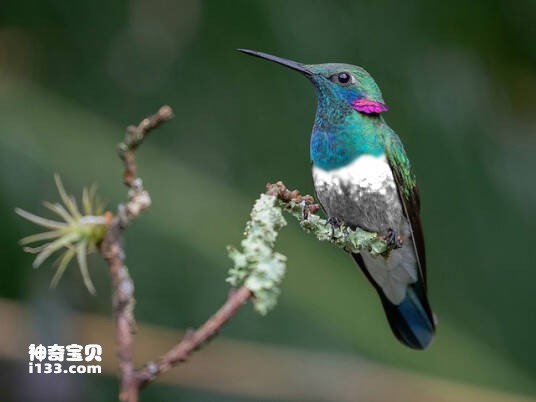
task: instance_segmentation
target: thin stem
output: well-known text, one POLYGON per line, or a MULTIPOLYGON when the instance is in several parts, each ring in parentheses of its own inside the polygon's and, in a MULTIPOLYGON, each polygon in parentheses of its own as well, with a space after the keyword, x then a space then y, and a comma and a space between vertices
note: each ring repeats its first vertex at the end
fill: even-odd
POLYGON ((186 361, 192 352, 196 350, 219 332, 220 330, 253 295, 249 289, 243 286, 237 290, 230 293, 228 298, 224 305, 197 330, 188 332, 179 343, 162 356, 155 362, 149 362, 137 372, 137 379, 141 387, 142 387, 153 381, 160 375, 166 372, 179 363, 186 361))
MULTIPOLYGON (((136 402, 138 399, 138 388, 135 382, 134 375, 134 369, 132 360, 133 356, 133 335, 135 328, 134 306, 135 302, 134 297, 134 284, 124 263, 124 253, 119 241, 113 241, 110 245, 103 245, 107 252, 103 255, 109 266, 112 283, 113 302, 116 324, 116 333, 117 353, 119 364, 121 382, 119 400, 126 402, 136 402)), ((119 228, 118 223, 115 223, 115 228, 119 228)), ((114 236, 120 237, 119 233, 114 236)))
POLYGON ((151 201, 149 195, 143 188, 141 179, 136 178, 135 151, 149 133, 160 125, 174 117, 170 106, 163 106, 157 113, 144 119, 136 126, 131 126, 127 128, 124 141, 118 145, 118 153, 124 165, 123 180, 128 189, 128 200, 126 204, 118 206, 118 214, 112 220, 100 248, 100 253, 108 264, 112 283, 112 289, 113 305, 116 323, 116 338, 121 382, 120 387, 119 400, 123 402, 137 402, 139 398, 139 385, 136 379, 132 360, 135 325, 134 307, 135 303, 134 294, 134 284, 124 263, 125 255, 122 245, 122 233, 130 221, 138 216, 141 212, 149 207, 151 201))

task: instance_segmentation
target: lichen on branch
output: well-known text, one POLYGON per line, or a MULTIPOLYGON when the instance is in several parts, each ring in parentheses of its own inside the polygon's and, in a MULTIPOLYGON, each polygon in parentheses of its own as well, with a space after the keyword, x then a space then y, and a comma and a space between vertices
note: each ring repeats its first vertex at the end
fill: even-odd
POLYGON ((284 276, 286 268, 286 256, 274 251, 275 244, 279 230, 287 224, 283 216, 281 208, 277 204, 277 198, 272 195, 262 194, 259 199, 255 202, 245 229, 245 238, 241 241, 242 251, 230 246, 228 248, 228 254, 235 265, 230 269, 227 281, 234 287, 244 285, 255 295, 254 304, 256 310, 264 315, 275 306, 280 291, 279 287, 284 276))
POLYGON ((245 237, 241 243, 241 250, 231 246, 228 247, 228 254, 234 265, 229 271, 227 281, 233 286, 246 286, 254 295, 254 305, 256 310, 263 315, 275 307, 280 290, 280 286, 286 270, 286 256, 275 251, 275 243, 279 232, 287 223, 283 215, 284 211, 295 217, 304 231, 315 236, 320 241, 327 241, 350 253, 358 253, 365 250, 373 255, 387 254, 390 250, 386 242, 376 233, 363 230, 359 228, 352 229, 344 225, 336 227, 331 224, 325 219, 316 214, 320 208, 309 195, 302 196, 297 190, 289 191, 281 181, 274 184, 267 183, 267 192, 263 194, 255 202, 245 229, 245 237))

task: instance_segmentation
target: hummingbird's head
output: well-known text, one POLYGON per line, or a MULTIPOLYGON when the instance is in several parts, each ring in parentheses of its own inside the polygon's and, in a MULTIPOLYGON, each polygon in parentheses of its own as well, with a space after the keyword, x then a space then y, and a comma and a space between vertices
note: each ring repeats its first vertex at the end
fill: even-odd
POLYGON ((301 73, 307 77, 313 84, 317 91, 320 103, 326 102, 329 104, 338 104, 346 108, 350 108, 367 115, 377 115, 388 110, 383 100, 381 92, 375 81, 367 71, 360 67, 352 65, 335 63, 307 65, 264 53, 245 49, 237 49, 244 53, 278 63, 301 73))

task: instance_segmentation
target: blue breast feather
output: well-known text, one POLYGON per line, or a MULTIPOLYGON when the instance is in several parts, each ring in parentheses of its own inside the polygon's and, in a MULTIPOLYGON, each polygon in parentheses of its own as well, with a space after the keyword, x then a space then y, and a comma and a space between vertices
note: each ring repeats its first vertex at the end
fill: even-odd
POLYGON ((310 156, 315 166, 327 171, 345 166, 352 162, 362 155, 367 154, 375 156, 379 156, 384 153, 384 147, 380 136, 377 132, 377 128, 363 125, 353 119, 348 119, 339 126, 322 127, 322 125, 315 124, 311 137, 310 150, 310 156))

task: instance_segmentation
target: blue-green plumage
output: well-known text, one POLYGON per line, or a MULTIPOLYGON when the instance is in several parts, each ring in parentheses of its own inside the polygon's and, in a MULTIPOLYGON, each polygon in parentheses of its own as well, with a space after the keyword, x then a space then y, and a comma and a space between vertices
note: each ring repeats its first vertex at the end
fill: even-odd
POLYGON ((420 208, 418 190, 409 162, 399 137, 385 122, 381 113, 387 110, 380 91, 372 77, 363 68, 345 64, 328 64, 306 65, 258 52, 241 50, 246 53, 277 62, 300 72, 308 77, 316 89, 318 103, 310 144, 313 180, 317 197, 329 217, 353 227, 358 227, 379 233, 400 246, 386 256, 373 256, 365 252, 352 256, 378 292, 393 332, 400 341, 413 349, 423 349, 429 344, 435 331, 434 317, 427 299, 426 286, 424 243, 419 213, 420 208))
MULTIPOLYGON (((317 117, 311 136, 310 151, 310 156, 313 163, 322 169, 329 170, 342 167, 350 163, 360 156, 366 154, 378 156, 384 153, 384 148, 381 139, 373 133, 371 128, 363 124, 360 120, 371 118, 369 117, 358 117, 354 111, 349 113, 337 124, 326 124, 322 117, 317 117)), ((318 110, 322 110, 326 105, 321 105, 319 100, 318 110)))

